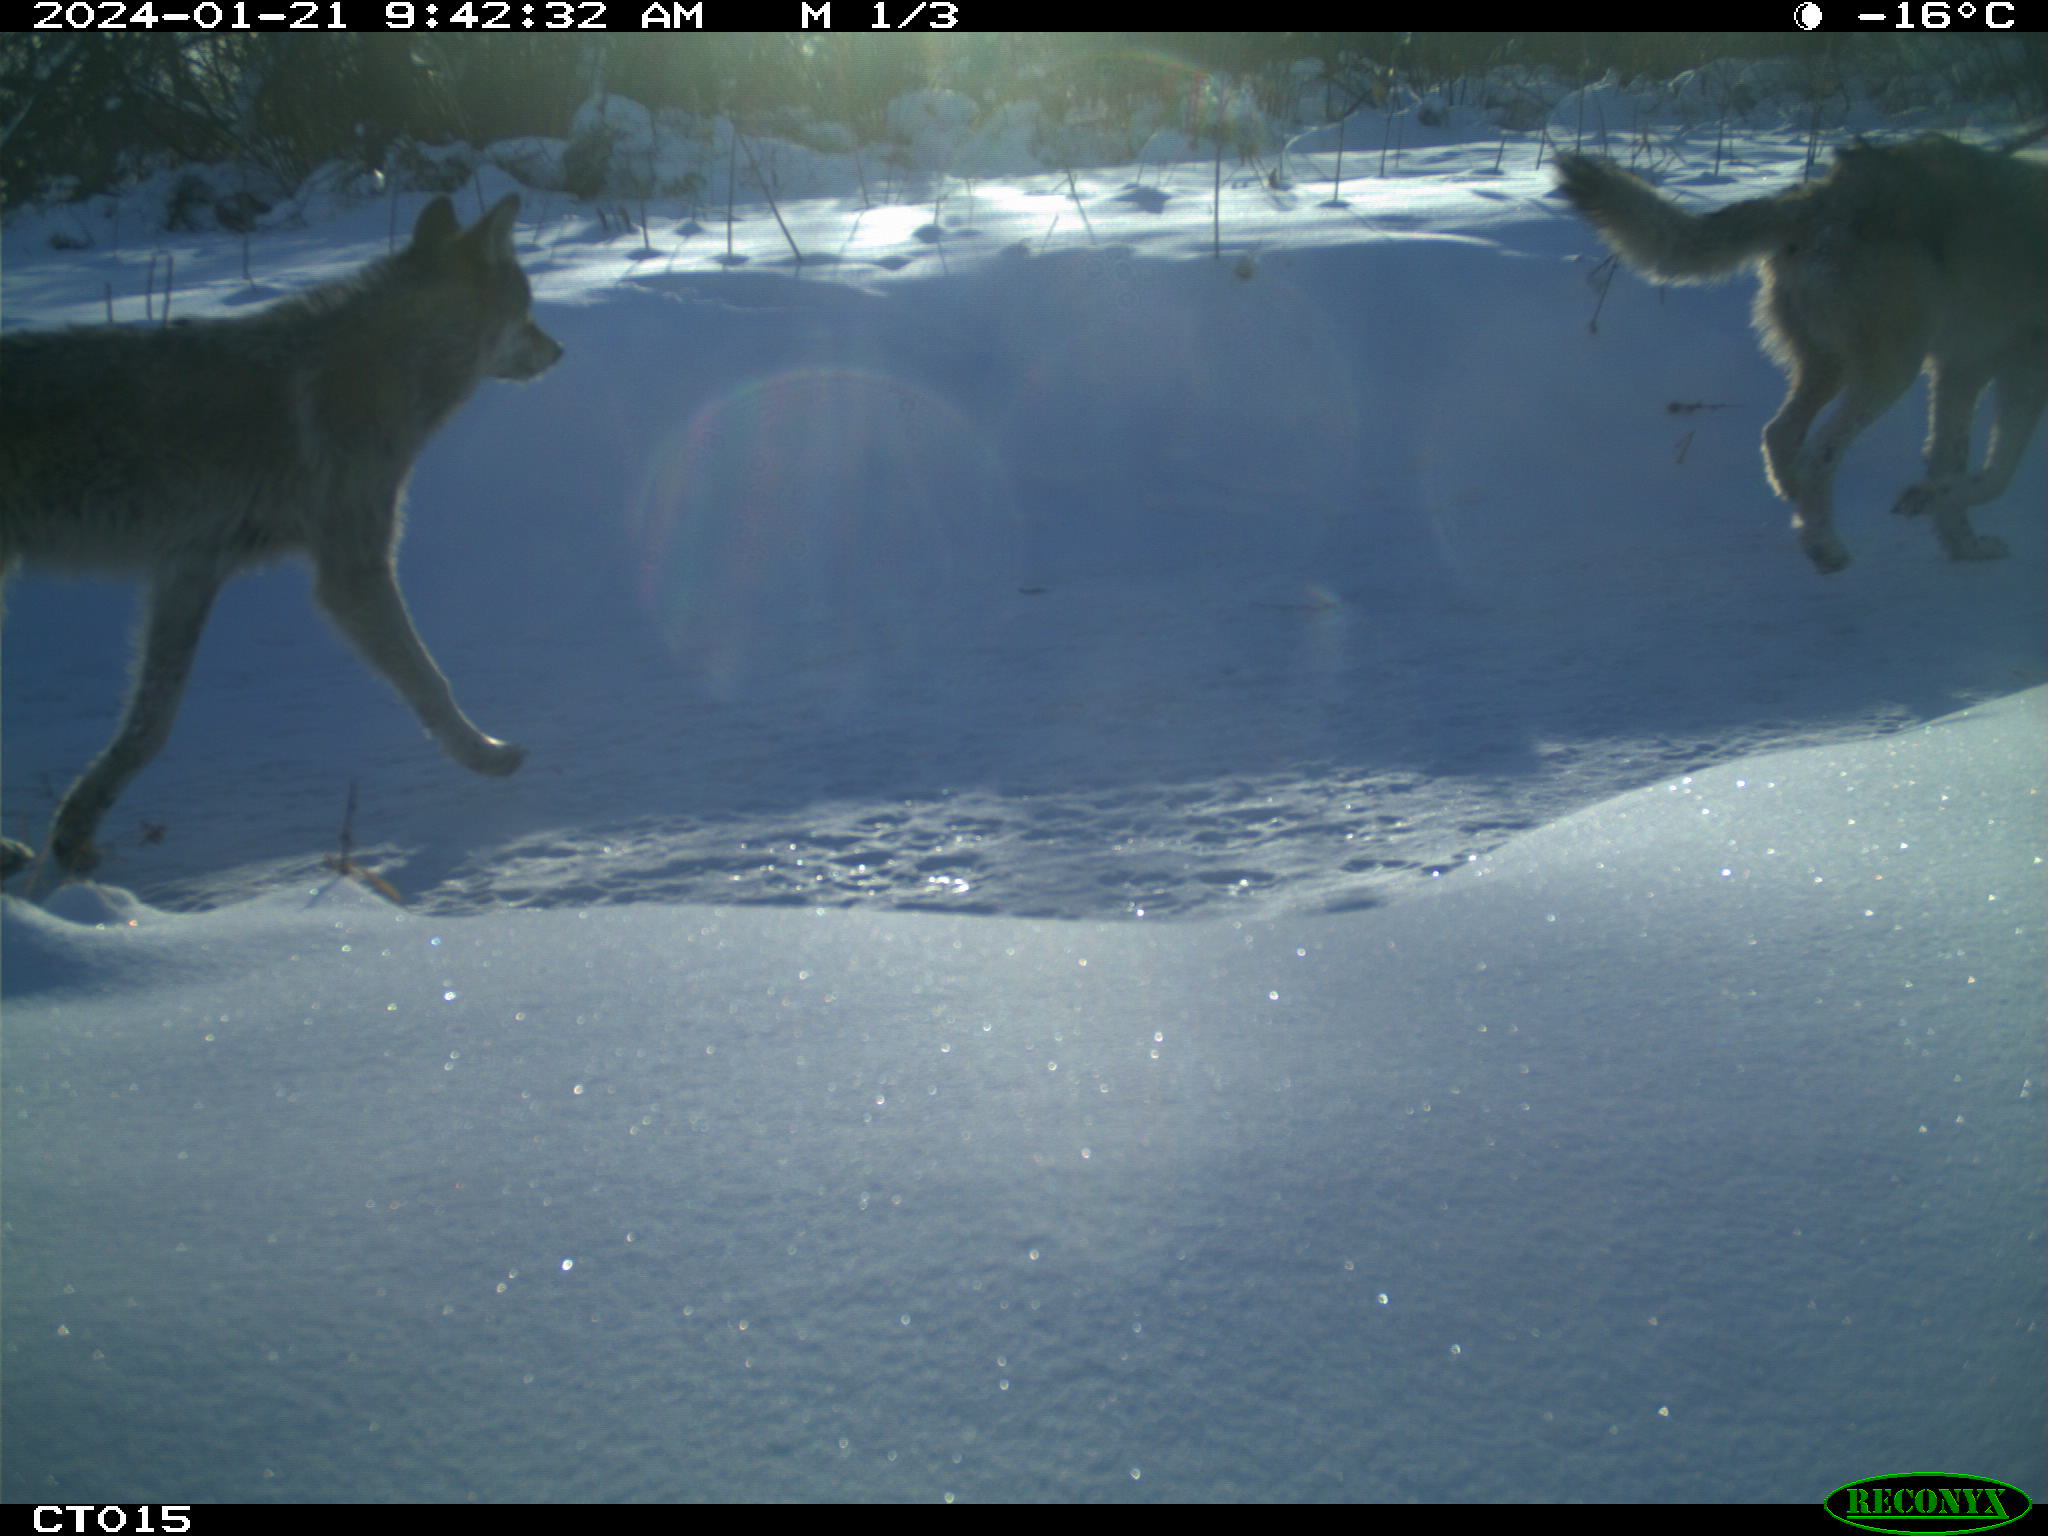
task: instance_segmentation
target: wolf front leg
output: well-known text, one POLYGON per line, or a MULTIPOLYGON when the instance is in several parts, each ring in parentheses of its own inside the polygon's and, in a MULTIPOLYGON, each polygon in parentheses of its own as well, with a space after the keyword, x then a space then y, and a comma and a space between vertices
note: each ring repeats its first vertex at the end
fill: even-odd
POLYGON ((149 588, 136 676, 115 736, 64 797, 53 824, 49 860, 60 875, 88 874, 100 861, 94 838, 102 818, 129 782, 154 758, 168 739, 206 620, 223 578, 218 569, 209 564, 176 566, 157 573, 149 588))
POLYGON ((1968 509, 2002 496, 2011 481, 2048 400, 2048 363, 2030 356, 2009 363, 1996 375, 1997 406, 1982 468, 1968 472, 1968 433, 1977 401, 1987 381, 1987 370, 1944 366, 1934 377, 1927 479, 1905 489, 1893 510, 1903 516, 1933 515, 1943 548, 1955 560, 1990 560, 2008 553, 2004 540, 1976 533, 1969 524, 1968 509))
POLYGON ((454 760, 475 772, 493 776, 508 776, 524 762, 526 749, 482 733, 461 711, 447 681, 413 627, 389 558, 363 561, 317 560, 316 599, 370 665, 396 688, 429 733, 454 760))

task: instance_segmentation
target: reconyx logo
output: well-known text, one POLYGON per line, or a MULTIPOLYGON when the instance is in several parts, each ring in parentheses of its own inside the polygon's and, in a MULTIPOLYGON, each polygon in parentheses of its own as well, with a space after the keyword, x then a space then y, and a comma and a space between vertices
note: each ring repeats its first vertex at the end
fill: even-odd
POLYGON ((2013 1486, 1985 1478, 1937 1473, 1915 1473, 1863 1479, 1840 1487, 1826 1498, 1823 1505, 1837 1520, 1866 1530, 1889 1533, 1939 1533, 1948 1536, 1993 1529, 2021 1518, 2033 1505, 2028 1495, 2013 1486))

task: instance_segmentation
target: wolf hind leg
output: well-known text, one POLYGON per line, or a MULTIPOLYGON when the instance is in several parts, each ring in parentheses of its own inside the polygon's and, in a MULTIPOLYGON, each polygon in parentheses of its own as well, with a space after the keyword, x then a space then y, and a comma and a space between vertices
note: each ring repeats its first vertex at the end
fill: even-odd
POLYGON ((1988 369, 1938 364, 1930 370, 1929 430, 1925 453, 1927 472, 1924 478, 1904 488, 1892 509, 1895 515, 1910 517, 1940 513, 1962 493, 1968 457, 1970 432, 1977 403, 1989 381, 1988 369))
POLYGON ((32 863, 35 857, 35 851, 27 845, 10 838, 0 837, 0 882, 10 878, 21 869, 32 863))
MULTIPOLYGON (((36 852, 27 845, 11 838, 0 836, 0 882, 8 879, 32 862, 36 852)), ((5 548, 0 548, 0 620, 4 620, 6 584, 15 562, 5 548)))
POLYGON ((2000 428, 1995 428, 1983 471, 1968 472, 1969 437, 1976 406, 1990 378, 1985 367, 1936 366, 1930 380, 1930 418, 1926 477, 1904 488, 1892 509, 1896 516, 1930 516, 1941 544, 1953 560, 1985 560, 2003 557, 2007 551, 2003 540, 1976 534, 1968 522, 1968 508, 1999 493, 2019 458, 2016 450, 1994 489, 1984 489, 2003 447, 2017 438, 2021 443, 2031 431, 2031 418, 2022 419, 2017 433, 2001 429, 2013 401, 2009 391, 2000 389, 2000 428))
MULTIPOLYGON (((1946 458, 1936 454, 1939 425, 1931 435, 1928 479, 1906 489, 1894 510, 1902 515, 1933 514, 1938 539, 1953 560, 2001 559, 2008 551, 2003 539, 1976 533, 1969 524, 1968 509, 1996 499, 2008 488, 2048 401, 2048 368, 2031 362, 2006 368, 1997 375, 1997 406, 1983 464, 1975 472, 1965 472, 1969 418, 1977 395, 1946 401, 1950 414, 1962 418, 1946 458)), ((1941 378, 1936 379, 1935 416, 1940 415, 1947 392, 1941 378)))
POLYGON ((1848 388, 1826 422, 1813 433, 1795 456, 1792 477, 1797 489, 1793 527, 1807 556, 1822 574, 1836 573, 1850 562, 1848 550, 1833 530, 1833 485, 1839 466, 1850 445, 1906 392, 1918 372, 1918 357, 1908 362, 1895 361, 1883 367, 1852 370, 1848 388))
POLYGON ((101 819, 128 784, 158 754, 170 734, 206 620, 221 584, 222 574, 211 565, 182 565, 159 572, 149 587, 137 673, 114 738, 66 794, 54 819, 49 858, 60 875, 84 875, 97 866, 100 855, 94 840, 101 819))
POLYGON ((1824 354, 1801 358, 1795 365, 1792 388, 1763 433, 1763 452, 1767 478, 1780 497, 1796 503, 1800 497, 1798 460, 1815 417, 1841 390, 1846 371, 1840 358, 1824 354))

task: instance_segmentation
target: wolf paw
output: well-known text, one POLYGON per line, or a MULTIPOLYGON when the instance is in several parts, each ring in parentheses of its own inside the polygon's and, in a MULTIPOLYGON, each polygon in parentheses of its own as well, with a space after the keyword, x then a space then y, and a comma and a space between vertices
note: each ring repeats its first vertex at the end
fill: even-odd
POLYGON ((1949 541, 1946 547, 1951 559, 1959 561, 1986 561, 2007 558, 2009 551, 2006 542, 1997 536, 1973 535, 1949 541))
POLYGON ((1931 508, 1936 495, 1935 488, 1926 481, 1907 487, 1899 496, 1891 509, 1894 516, 1913 517, 1925 515, 1931 508))
POLYGON ((488 776, 505 777, 517 771, 527 757, 527 748, 486 736, 480 745, 464 756, 464 763, 474 771, 488 776))
POLYGON ((1830 535, 1825 537, 1806 539, 1803 544, 1804 551, 1820 574, 1834 574, 1845 568, 1851 561, 1850 553, 1840 540, 1830 535))

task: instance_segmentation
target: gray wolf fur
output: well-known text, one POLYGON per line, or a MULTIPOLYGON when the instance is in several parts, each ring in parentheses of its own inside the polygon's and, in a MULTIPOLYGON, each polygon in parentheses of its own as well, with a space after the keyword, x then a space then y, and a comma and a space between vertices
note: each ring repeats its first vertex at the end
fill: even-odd
MULTIPOLYGON (((482 774, 508 775, 522 763, 524 749, 481 732, 461 711, 446 679, 415 631, 395 577, 403 489, 419 451, 485 377, 531 380, 558 360, 562 348, 531 322, 531 289, 512 248, 518 198, 507 197, 466 231, 444 197, 421 212, 409 246, 354 275, 246 316, 149 327, 92 327, 0 336, 0 583, 19 561, 82 572, 140 574, 148 582, 134 682, 114 738, 62 799, 47 850, 57 873, 78 876, 98 863, 94 834, 112 803, 167 739, 210 606, 224 581, 241 571, 295 552, 312 560, 317 602, 455 762, 482 774)), ((0 875, 26 863, 29 850, 15 842, 0 850, 0 875)))
POLYGON ((1767 351, 1790 375, 1790 393, 1763 433, 1763 456, 1773 489, 1795 507, 1793 526, 1807 555, 1823 574, 1843 569, 1850 555, 1833 530, 1832 480, 1850 443, 1901 396, 1924 367, 1932 381, 1926 477, 1900 494, 1895 513, 1930 516, 1942 546, 1953 560, 2003 557, 2004 542, 1972 531, 1967 512, 2006 490, 2048 398, 2048 164, 1931 135, 1906 144, 1845 147, 1829 175, 1820 182, 1701 214, 1690 213, 1610 161, 1569 154, 1559 158, 1560 189, 1628 265, 1671 284, 1713 281, 1754 263, 1762 274, 1753 317, 1767 351), (1968 469, 1970 425, 1978 397, 1995 382, 1999 401, 1982 467, 1968 469), (1809 433, 1821 410, 1839 398, 1826 424, 1809 433))

